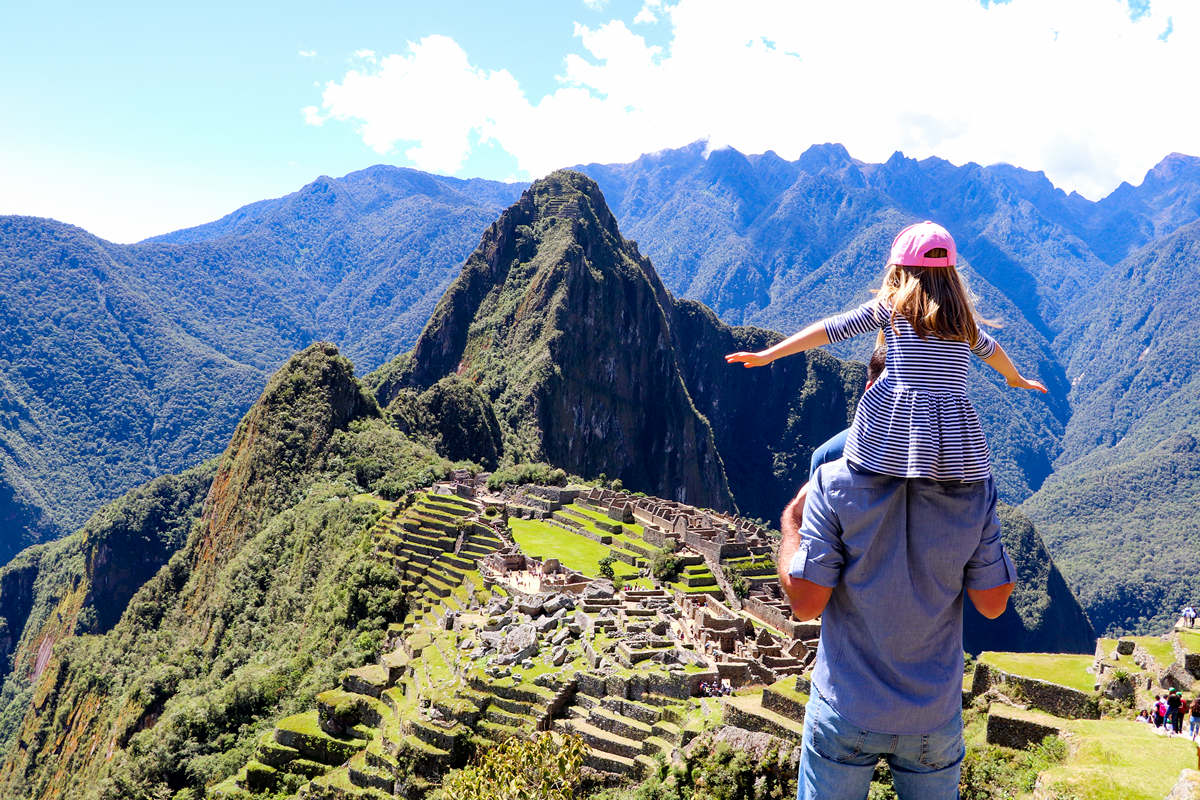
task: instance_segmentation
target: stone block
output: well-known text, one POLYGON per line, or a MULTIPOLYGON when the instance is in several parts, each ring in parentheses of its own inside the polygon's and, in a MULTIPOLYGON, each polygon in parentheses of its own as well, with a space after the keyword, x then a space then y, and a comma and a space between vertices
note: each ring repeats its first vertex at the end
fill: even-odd
POLYGON ((552 663, 555 666, 561 666, 567 660, 568 652, 566 646, 560 646, 553 652, 552 663))
POLYGON ((1165 689, 1177 689, 1183 691, 1187 691, 1191 690, 1195 680, 1191 674, 1185 669, 1183 665, 1177 663, 1172 665, 1159 676, 1158 682, 1161 687, 1165 689))
POLYGON ((1200 679, 1200 653, 1184 653, 1183 666, 1186 671, 1195 678, 1200 679))
POLYGON ((1163 800, 1200 800, 1200 771, 1189 769, 1183 769, 1170 793, 1163 800))
POLYGON ((1000 713, 989 712, 986 731, 986 741, 991 744, 1022 750, 1033 744, 1037 744, 1049 736, 1062 734, 1061 730, 1055 727, 1027 720, 1019 719, 1000 713))
POLYGON ((1129 656, 1133 654, 1135 647, 1135 641, 1123 639, 1118 641, 1116 650, 1119 655, 1124 655, 1129 656))
POLYGON ((522 613, 532 617, 537 617, 544 613, 544 606, 541 599, 535 597, 520 600, 517 605, 517 609, 522 613))

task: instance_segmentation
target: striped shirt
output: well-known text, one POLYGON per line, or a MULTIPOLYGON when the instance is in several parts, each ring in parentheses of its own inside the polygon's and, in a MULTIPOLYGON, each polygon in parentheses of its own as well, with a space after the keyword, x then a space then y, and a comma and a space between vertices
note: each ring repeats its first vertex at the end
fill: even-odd
POLYGON ((891 306, 874 300, 823 322, 831 344, 859 335, 883 329, 887 348, 886 371, 861 397, 845 446, 846 459, 871 471, 898 477, 971 482, 990 477, 990 452, 977 415, 965 392, 970 353, 986 359, 995 351, 996 342, 980 329, 976 345, 931 336, 920 338, 902 314, 890 322, 891 306))

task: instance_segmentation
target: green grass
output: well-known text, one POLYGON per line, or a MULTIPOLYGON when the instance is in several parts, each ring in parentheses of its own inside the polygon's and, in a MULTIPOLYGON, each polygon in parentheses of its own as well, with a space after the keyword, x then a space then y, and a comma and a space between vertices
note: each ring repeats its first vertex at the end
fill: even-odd
POLYGON ((1077 800, 1161 800, 1172 788, 1182 769, 1196 767, 1196 747, 1186 738, 1167 738, 1155 734, 1150 726, 1127 720, 1066 720, 1035 712, 1011 710, 1011 714, 1058 727, 1067 731, 1073 744, 1071 753, 1063 763, 1051 767, 1042 773, 1040 783, 1049 790, 1048 797, 1069 797, 1077 800))
POLYGON ((1200 628, 1185 628, 1179 630, 1180 640, 1185 650, 1192 653, 1200 652, 1200 628))
MULTIPOLYGON (((610 548, 581 535, 535 520, 527 520, 512 518, 510 522, 514 539, 524 553, 541 558, 556 558, 566 567, 580 572, 589 577, 596 577, 599 573, 599 561, 610 553, 610 548)), ((638 570, 619 561, 613 563, 614 573, 622 577, 632 577, 638 575, 638 570)))
POLYGON ((1146 650, 1161 667, 1165 668, 1174 663, 1175 657, 1171 642, 1154 636, 1135 636, 1131 637, 1123 637, 1131 640, 1146 650))
POLYGON ((979 656, 979 660, 1011 674, 1043 680, 1077 689, 1084 692, 1092 692, 1095 682, 1094 676, 1084 670, 1093 664, 1093 657, 1088 655, 1051 654, 1041 653, 1002 653, 986 651, 979 656))
MULTIPOLYGON (((573 511, 589 517, 595 520, 599 520, 608 523, 616 523, 617 521, 612 519, 605 514, 594 510, 580 504, 571 504, 568 508, 573 511)), ((640 540, 644 534, 644 528, 641 524, 635 523, 620 523, 626 531, 632 531, 634 536, 640 540)))

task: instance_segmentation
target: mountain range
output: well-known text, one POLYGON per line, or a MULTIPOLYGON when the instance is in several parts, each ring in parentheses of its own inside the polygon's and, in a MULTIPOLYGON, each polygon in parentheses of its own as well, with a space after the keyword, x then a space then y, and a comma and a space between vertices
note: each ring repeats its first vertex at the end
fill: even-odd
MULTIPOLYGON (((729 347, 760 347, 778 334, 725 324, 698 302, 673 299, 637 246, 624 238, 596 183, 580 173, 559 172, 536 182, 490 225, 410 350, 358 381, 350 361, 329 343, 314 343, 288 359, 233 431, 221 456, 179 474, 160 477, 99 510, 77 533, 26 549, 0 572, 0 624, 5 646, 0 712, 0 793, 7 797, 195 798, 244 764, 278 719, 310 707, 317 691, 334 683, 342 670, 371 663, 400 624, 413 582, 371 555, 380 497, 396 499, 449 473, 452 457, 502 464, 499 474, 537 457, 573 471, 604 470, 630 485, 662 488, 673 498, 723 509, 744 501, 778 505, 793 488, 772 478, 780 470, 789 475, 832 432, 844 426, 865 378, 862 366, 814 352, 754 373, 711 367, 729 347), (763 414, 764 405, 787 413, 763 414)), ((1034 526, 1018 510, 1004 508, 1002 535, 1021 576, 1011 607, 997 622, 969 615, 964 634, 969 648, 1092 651, 1095 639, 1086 615, 1049 556, 1034 526)))
MULTIPOLYGON (((997 335, 1020 365, 1052 387, 1048 398, 1013 392, 985 368, 972 378, 974 395, 994 450, 997 477, 1005 500, 1023 504, 1101 631, 1159 628, 1176 600, 1200 590, 1166 531, 1191 531, 1184 510, 1200 496, 1188 453, 1196 360, 1185 346, 1195 336, 1190 289, 1200 208, 1200 160, 1172 153, 1137 186, 1123 185, 1098 203, 1058 190, 1040 172, 895 156, 878 165, 854 160, 839 144, 812 147, 795 161, 696 144, 619 165, 585 165, 631 243, 630 264, 648 258, 675 307, 673 327, 719 350, 731 341, 716 320, 789 332, 805 322, 862 301, 880 273, 889 238, 905 222, 931 217, 951 227, 983 313, 1004 323, 997 335), (1121 569, 1095 555, 1097 546, 1124 559, 1121 569), (1124 479, 1123 505, 1115 501, 1112 483, 1124 479), (1159 484, 1167 464, 1175 477, 1159 484)), ((486 225, 521 193, 522 186, 441 178, 410 170, 376 167, 338 179, 320 178, 293 195, 248 206, 214 223, 129 246, 111 245, 61 223, 17 217, 0 218, 0 315, 12 333, 0 346, 1 557, 77 527, 101 501, 164 472, 181 470, 215 453, 268 375, 288 354, 319 338, 334 341, 361 369, 370 370, 411 346, 486 225)), ((712 497, 768 519, 804 476, 804 457, 779 443, 773 450, 734 434, 720 450, 728 490, 712 497), (751 465, 757 451, 772 463, 751 465)), ((724 398, 703 399, 718 367, 688 357, 676 367, 700 416, 689 442, 719 441, 724 398)), ((449 373, 446 353, 416 364, 401 383, 408 398, 471 400, 465 389, 434 389, 449 373)), ((494 446, 521 441, 514 454, 568 452, 573 443, 531 439, 500 413, 490 437, 494 446)), ((514 391, 508 374, 494 386, 507 401, 538 408, 536 392, 514 391)), ((834 349, 842 357, 864 358, 868 345, 864 341, 834 349)), ((508 333, 536 342, 540 332, 529 326, 508 333)))

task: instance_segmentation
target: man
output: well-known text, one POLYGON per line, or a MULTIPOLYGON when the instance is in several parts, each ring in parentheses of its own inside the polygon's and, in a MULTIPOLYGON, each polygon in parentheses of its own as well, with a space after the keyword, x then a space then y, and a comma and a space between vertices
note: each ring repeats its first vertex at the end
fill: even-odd
MULTIPOLYGON (((1000 542, 995 490, 989 479, 987 493, 962 489, 973 485, 891 477, 859 470, 842 458, 834 438, 813 455, 818 467, 783 514, 778 567, 781 583, 795 615, 804 621, 825 614, 805 719, 797 800, 864 800, 879 757, 888 759, 896 791, 902 800, 950 800, 956 797, 963 750, 961 710, 963 590, 983 615, 993 619, 1004 612, 1016 573, 1000 542), (980 518, 982 511, 991 521, 985 530, 969 530, 955 520, 980 518), (984 509, 966 506, 984 502, 984 509)), ((868 385, 879 375, 868 373, 868 385)))

